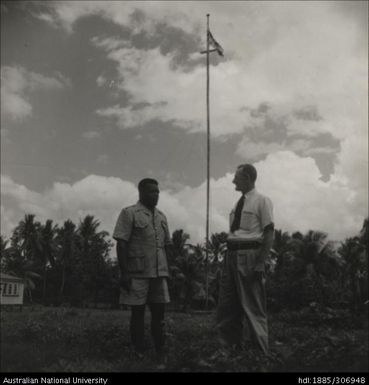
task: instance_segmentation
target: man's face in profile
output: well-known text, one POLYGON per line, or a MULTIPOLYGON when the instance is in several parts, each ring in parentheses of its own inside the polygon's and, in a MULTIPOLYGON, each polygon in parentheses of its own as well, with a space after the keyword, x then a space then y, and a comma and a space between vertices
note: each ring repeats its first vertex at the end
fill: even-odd
POLYGON ((238 191, 245 192, 249 190, 250 188, 250 178, 241 171, 243 170, 239 168, 236 172, 234 178, 232 182, 235 186, 235 190, 238 191))

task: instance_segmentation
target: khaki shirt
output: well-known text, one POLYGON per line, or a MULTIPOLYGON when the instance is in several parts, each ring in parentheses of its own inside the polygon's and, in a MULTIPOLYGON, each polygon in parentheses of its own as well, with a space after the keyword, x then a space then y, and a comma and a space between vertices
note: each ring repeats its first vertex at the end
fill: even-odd
MULTIPOLYGON (((241 215, 240 228, 233 233, 229 232, 228 240, 232 241, 243 241, 247 240, 254 241, 261 241, 263 237, 263 232, 265 227, 273 222, 273 205, 271 199, 261 194, 255 189, 254 189, 245 194, 245 200, 241 215)), ((236 204, 230 214, 230 225, 232 224, 235 214, 236 204)))
POLYGON ((128 270, 131 276, 137 278, 145 278, 164 277, 168 276, 168 265, 165 250, 165 246, 171 244, 171 240, 166 217, 161 211, 155 209, 153 213, 147 208, 139 202, 137 204, 123 209, 118 218, 113 234, 114 240, 123 240, 128 242, 128 270))

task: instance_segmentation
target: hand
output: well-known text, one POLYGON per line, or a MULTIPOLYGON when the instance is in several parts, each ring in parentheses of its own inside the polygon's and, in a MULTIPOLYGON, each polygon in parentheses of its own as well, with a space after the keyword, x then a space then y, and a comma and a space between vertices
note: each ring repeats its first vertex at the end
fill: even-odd
POLYGON ((120 286, 126 290, 129 291, 131 287, 132 279, 128 274, 122 274, 120 278, 120 286))

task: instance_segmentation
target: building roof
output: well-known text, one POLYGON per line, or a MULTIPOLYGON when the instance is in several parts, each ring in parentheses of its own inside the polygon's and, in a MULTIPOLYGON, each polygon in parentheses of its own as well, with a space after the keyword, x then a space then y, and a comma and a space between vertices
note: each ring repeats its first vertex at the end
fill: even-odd
POLYGON ((1 280, 12 281, 19 281, 19 282, 23 281, 23 279, 18 277, 13 276, 8 274, 2 273, 0 273, 0 278, 1 280))

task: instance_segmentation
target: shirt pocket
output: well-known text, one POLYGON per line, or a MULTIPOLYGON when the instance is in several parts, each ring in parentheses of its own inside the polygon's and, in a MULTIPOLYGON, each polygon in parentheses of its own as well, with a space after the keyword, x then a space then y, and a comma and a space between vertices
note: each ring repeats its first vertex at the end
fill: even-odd
POLYGON ((134 219, 134 229, 139 232, 143 232, 147 231, 149 224, 149 220, 148 216, 145 215, 141 213, 142 214, 136 214, 135 218, 134 219))
POLYGON ((141 256, 129 256, 128 259, 128 272, 133 273, 140 273, 144 272, 145 268, 145 257, 140 255, 141 256))
POLYGON ((240 225, 241 229, 247 230, 251 230, 254 226, 255 222, 257 219, 257 218, 256 214, 250 211, 242 211, 240 225))
POLYGON ((149 223, 148 217, 140 215, 135 217, 134 227, 141 228, 141 229, 147 227, 149 223))

